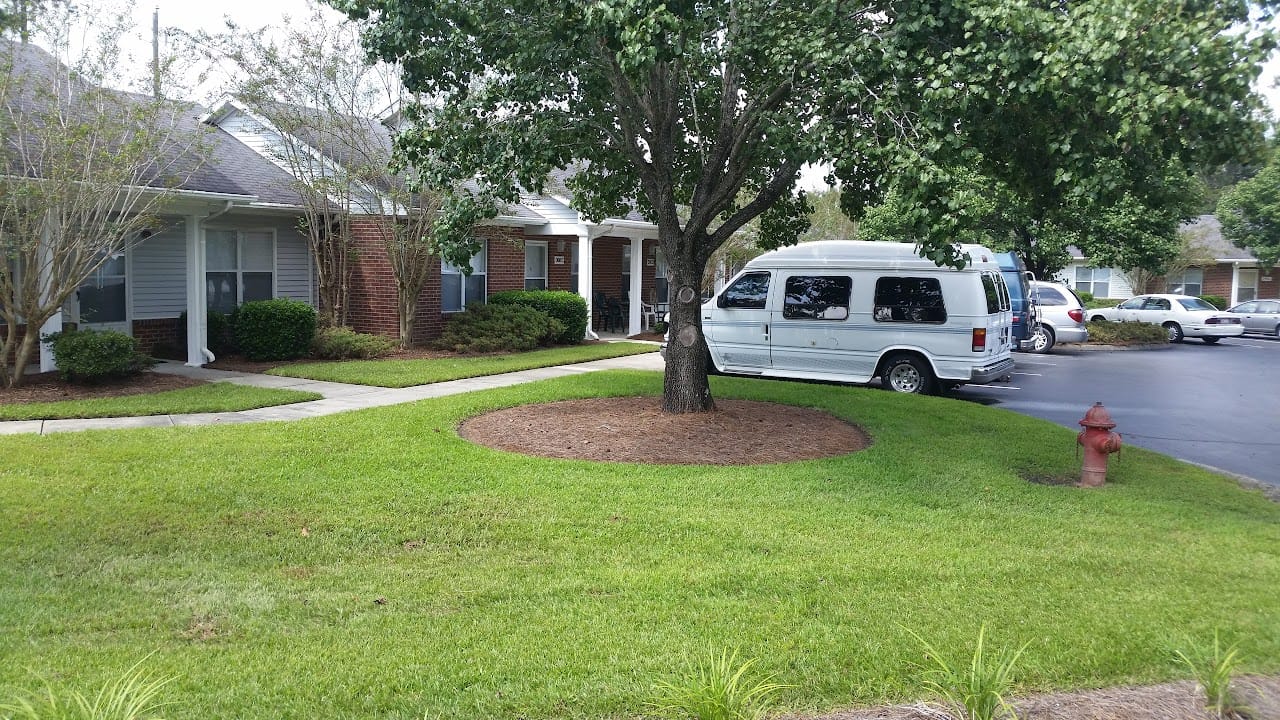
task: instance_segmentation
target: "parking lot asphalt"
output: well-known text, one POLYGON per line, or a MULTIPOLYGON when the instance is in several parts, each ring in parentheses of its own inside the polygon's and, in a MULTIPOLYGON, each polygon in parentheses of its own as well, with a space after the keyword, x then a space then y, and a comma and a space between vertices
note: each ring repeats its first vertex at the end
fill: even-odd
MULTIPOLYGON (((1078 422, 1094 402, 1102 402, 1109 411, 1125 444, 1138 446, 1280 487, 1280 340, 1251 336, 1226 339, 1212 346, 1193 340, 1158 349, 1121 351, 1079 350, 1066 345, 1047 355, 1015 354, 1016 368, 1010 382, 984 386, 964 386, 951 393, 952 397, 981 403, 1041 418, 1078 430, 1078 422)), ((1045 453, 1075 453, 1074 443, 1064 448, 1044 448, 1045 453)))

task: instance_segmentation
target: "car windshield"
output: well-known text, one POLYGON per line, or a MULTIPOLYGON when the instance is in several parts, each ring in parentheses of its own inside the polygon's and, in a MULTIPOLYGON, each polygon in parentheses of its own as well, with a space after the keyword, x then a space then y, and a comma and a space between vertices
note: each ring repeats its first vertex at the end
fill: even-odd
POLYGON ((1182 298, 1177 300, 1186 310, 1199 311, 1215 311, 1218 309, 1209 303, 1199 298, 1182 298))

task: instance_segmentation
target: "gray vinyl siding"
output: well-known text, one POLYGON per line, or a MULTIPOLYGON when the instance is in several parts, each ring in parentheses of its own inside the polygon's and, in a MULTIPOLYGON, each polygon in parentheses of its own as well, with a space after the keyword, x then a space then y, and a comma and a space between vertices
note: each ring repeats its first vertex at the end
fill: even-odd
POLYGON ((132 249, 129 280, 132 296, 132 319, 138 320, 172 318, 178 317, 186 308, 186 254, 185 223, 180 220, 174 220, 166 223, 161 230, 132 249))

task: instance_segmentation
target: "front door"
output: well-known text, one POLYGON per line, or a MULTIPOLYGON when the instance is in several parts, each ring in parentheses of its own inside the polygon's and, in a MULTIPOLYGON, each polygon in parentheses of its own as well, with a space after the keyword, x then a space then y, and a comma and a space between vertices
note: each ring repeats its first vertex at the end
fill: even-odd
POLYGON ((76 295, 78 308, 77 317, 79 327, 96 330, 111 330, 131 335, 131 326, 128 319, 127 298, 127 264, 125 252, 121 251, 111 255, 79 288, 76 295))

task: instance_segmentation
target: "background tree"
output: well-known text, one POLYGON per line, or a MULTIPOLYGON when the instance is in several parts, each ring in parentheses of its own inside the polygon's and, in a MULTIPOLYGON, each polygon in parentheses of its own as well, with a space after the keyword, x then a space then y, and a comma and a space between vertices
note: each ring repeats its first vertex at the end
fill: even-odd
POLYGON ((1267 268, 1274 267, 1280 259, 1280 153, 1273 153, 1270 162, 1255 176, 1238 184, 1226 192, 1218 202, 1217 215, 1222 225, 1223 236, 1239 247, 1247 248, 1258 258, 1260 265, 1267 268))
POLYGON ((350 282, 357 258, 352 222, 361 218, 381 220, 365 227, 379 237, 390 262, 397 287, 401 344, 408 345, 412 340, 418 297, 433 267, 438 267, 440 243, 478 247, 471 234, 472 223, 466 213, 455 213, 441 223, 439 210, 451 202, 450 191, 438 191, 392 171, 394 128, 379 122, 379 116, 391 116, 404 99, 396 66, 370 62, 361 46, 358 28, 322 6, 310 4, 307 18, 286 18, 282 30, 248 30, 229 22, 225 33, 197 35, 189 39, 215 62, 229 61, 235 72, 227 91, 264 120, 259 130, 280 132, 268 152, 290 172, 303 205, 301 230, 307 238, 316 267, 321 317, 326 324, 340 326, 348 323, 350 282))
MULTIPOLYGON (((7 170, 0 178, 0 312, 4 325, 0 353, 0 372, 7 386, 18 385, 39 344, 39 330, 98 268, 139 240, 173 198, 175 190, 203 165, 205 153, 192 106, 105 87, 130 78, 128 58, 115 43, 127 30, 127 16, 101 17, 87 9, 78 11, 53 3, 44 14, 31 18, 32 45, 0 41, 0 151, 7 170), (77 36, 92 40, 73 57, 67 36, 78 30, 77 36)), ((139 87, 150 87, 150 68, 138 81, 139 87)))
MULTIPOLYGON (((910 191, 924 255, 941 262, 963 263, 951 243, 949 178, 937 168, 964 167, 981 157, 981 171, 1025 197, 1046 196, 1114 156, 1133 168, 1148 154, 1228 154, 1258 134, 1247 112, 1261 104, 1249 87, 1271 38, 1238 32, 1247 17, 1243 4, 1115 0, 1035 5, 1013 0, 979 3, 956 0, 817 0, 799 5, 758 0, 719 2, 612 0, 550 4, 529 0, 418 4, 391 0, 329 0, 367 25, 365 45, 379 57, 403 62, 405 85, 442 103, 434 112, 415 112, 416 130, 402 136, 406 156, 434 155, 448 160, 438 171, 454 180, 473 177, 497 196, 514 202, 521 187, 539 191, 549 170, 580 163, 585 169, 571 183, 577 208, 593 219, 613 215, 634 199, 656 225, 675 289, 663 406, 674 413, 714 408, 706 378, 707 352, 698 314, 699 284, 711 253, 757 216, 764 245, 792 243, 807 227, 808 202, 791 188, 803 163, 831 160, 844 187, 843 204, 855 217, 882 192, 896 171, 917 165, 931 169, 910 191)), ((1078 194, 1113 192, 1121 179, 1106 174, 1071 186, 1078 194)))

